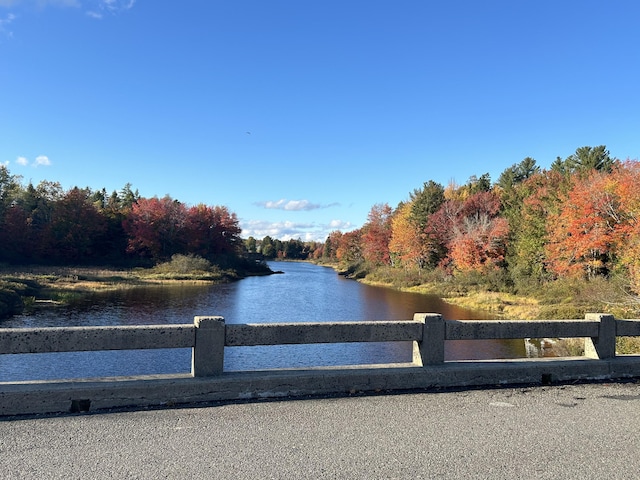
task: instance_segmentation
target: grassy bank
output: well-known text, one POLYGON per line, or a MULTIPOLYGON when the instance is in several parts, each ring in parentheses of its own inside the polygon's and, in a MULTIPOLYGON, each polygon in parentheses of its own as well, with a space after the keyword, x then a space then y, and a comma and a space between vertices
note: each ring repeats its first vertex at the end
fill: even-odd
MULTIPOLYGON (((618 318, 637 318, 640 311, 640 299, 629 294, 623 279, 612 279, 598 278, 590 280, 561 280, 519 289, 505 287, 504 279, 499 277, 472 275, 444 276, 440 271, 422 272, 390 268, 368 270, 361 265, 347 269, 332 265, 337 270, 363 283, 416 293, 436 295, 448 303, 472 310, 492 312, 497 318, 527 320, 584 318, 585 314, 599 312, 612 314, 618 318)), ((556 343, 555 349, 567 355, 582 355, 584 342, 580 339, 564 339, 556 343)), ((640 337, 619 337, 617 343, 617 353, 640 354, 640 337)))
POLYGON ((531 320, 538 319, 582 318, 588 312, 604 312, 613 314, 620 318, 634 318, 640 311, 640 299, 629 296, 622 280, 599 278, 589 280, 567 279, 519 288, 507 287, 503 278, 486 275, 464 275, 446 276, 437 271, 427 272, 415 272, 391 268, 378 268, 357 279, 366 284, 382 286, 408 292, 437 295, 449 303, 473 310, 492 311, 498 318, 531 320))
POLYGON ((33 308, 63 305, 74 299, 90 293, 154 285, 164 285, 174 283, 208 283, 213 284, 226 283, 252 275, 265 275, 274 273, 265 265, 238 263, 234 268, 215 265, 200 257, 177 255, 168 262, 157 265, 152 268, 119 269, 113 268, 34 266, 11 267, 7 266, 0 268, 0 319, 22 312, 26 308, 33 308))

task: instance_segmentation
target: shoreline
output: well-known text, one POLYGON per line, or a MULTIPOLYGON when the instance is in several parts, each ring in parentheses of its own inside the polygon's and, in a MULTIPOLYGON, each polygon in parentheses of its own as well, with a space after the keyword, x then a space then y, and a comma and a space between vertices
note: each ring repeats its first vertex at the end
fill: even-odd
POLYGON ((480 292, 468 292, 454 297, 449 293, 444 292, 434 283, 427 283, 410 287, 398 287, 388 283, 368 280, 366 278, 357 280, 368 285, 389 288, 404 292, 438 296, 443 302, 470 310, 478 310, 493 313, 502 318, 509 318, 525 320, 534 320, 539 318, 540 310, 539 301, 533 298, 505 293, 484 291, 480 292))
POLYGON ((31 308, 57 308, 68 304, 72 299, 98 292, 104 292, 147 287, 173 285, 211 285, 229 283, 249 276, 270 275, 278 272, 242 273, 229 271, 213 272, 198 272, 191 274, 160 274, 151 269, 125 269, 102 267, 61 267, 25 266, 21 268, 0 268, 0 321, 31 308))

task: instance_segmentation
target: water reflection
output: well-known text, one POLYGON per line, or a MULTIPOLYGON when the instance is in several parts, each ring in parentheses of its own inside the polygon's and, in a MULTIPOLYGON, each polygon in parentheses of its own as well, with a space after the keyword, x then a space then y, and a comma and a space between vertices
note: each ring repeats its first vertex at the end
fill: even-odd
MULTIPOLYGON (((437 297, 396 291, 379 287, 367 286, 338 276, 333 269, 302 263, 277 263, 271 268, 284 271, 282 275, 249 278, 227 285, 195 285, 161 286, 95 294, 66 308, 37 311, 29 315, 18 316, 2 323, 2 327, 174 324, 192 323, 195 315, 222 315, 228 323, 251 323, 317 321, 410 320, 416 312, 441 313, 447 319, 490 319, 486 313, 470 311, 446 304, 437 297)), ((190 349, 122 352, 90 352, 26 355, 0 355, 0 381, 168 373, 187 373, 190 369, 190 349)), ((300 345, 226 348, 225 370, 250 370, 295 367, 410 362, 412 350, 410 342, 382 343, 300 345)), ((520 341, 478 341, 448 341, 445 346, 445 358, 451 360, 493 358, 515 358, 525 356, 524 343, 520 341)))

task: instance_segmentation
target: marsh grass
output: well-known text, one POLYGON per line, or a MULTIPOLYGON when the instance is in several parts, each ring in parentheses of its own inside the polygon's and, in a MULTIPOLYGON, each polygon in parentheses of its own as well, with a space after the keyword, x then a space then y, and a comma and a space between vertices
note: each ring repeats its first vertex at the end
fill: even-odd
POLYGON ((616 342, 616 354, 640 354, 640 337, 617 337, 616 342))
POLYGON ((564 279, 538 284, 532 283, 525 287, 513 285, 502 271, 490 272, 486 274, 473 273, 459 273, 452 275, 445 275, 441 270, 425 271, 387 267, 372 270, 362 281, 365 283, 389 287, 404 291, 438 295, 445 301, 468 309, 490 311, 500 318, 517 319, 571 319, 584 318, 586 313, 599 312, 611 313, 618 318, 632 318, 638 315, 640 308, 640 299, 630 296, 624 278, 564 279))
POLYGON ((139 268, 127 270, 100 268, 43 266, 29 266, 18 269, 4 265, 0 266, 0 318, 6 317, 19 313, 25 309, 37 308, 68 304, 89 293, 130 288, 138 286, 161 284, 176 282, 194 282, 223 283, 239 278, 237 272, 231 269, 224 270, 202 258, 190 256, 178 256, 170 261, 152 268, 139 268))

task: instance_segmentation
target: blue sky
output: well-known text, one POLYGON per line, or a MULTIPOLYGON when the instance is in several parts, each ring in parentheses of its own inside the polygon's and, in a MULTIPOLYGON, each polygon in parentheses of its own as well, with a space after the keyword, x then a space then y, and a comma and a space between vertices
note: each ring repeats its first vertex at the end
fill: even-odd
POLYGON ((465 183, 473 175, 488 173, 495 182, 503 170, 530 155, 545 169, 559 156, 565 158, 582 146, 606 145, 614 158, 640 158, 640 2, 633 0, 505 0, 393 1, 365 0, 0 0, 0 161, 25 182, 59 181, 65 189, 75 186, 119 190, 128 182, 144 197, 169 195, 187 204, 224 205, 237 214, 245 236, 324 240, 331 230, 349 231, 361 227, 374 203, 396 205, 426 181, 465 183))

